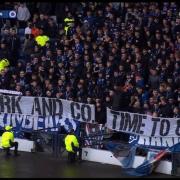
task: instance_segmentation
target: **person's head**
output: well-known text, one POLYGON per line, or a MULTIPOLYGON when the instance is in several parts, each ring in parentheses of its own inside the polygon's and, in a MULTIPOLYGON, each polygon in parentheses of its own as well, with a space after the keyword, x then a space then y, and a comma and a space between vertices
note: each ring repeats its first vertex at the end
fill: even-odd
POLYGON ((53 84, 51 83, 50 82, 47 86, 48 91, 49 90, 52 90, 53 88, 53 84))
POLYGON ((69 130, 69 134, 71 135, 74 134, 74 129, 73 128, 69 130))
POLYGON ((56 49, 57 55, 62 55, 62 50, 61 49, 57 49, 57 51, 56 49))
POLYGON ((136 68, 135 64, 130 64, 130 67, 131 71, 135 71, 136 69, 136 68))
POLYGON ((32 28, 32 22, 27 22, 27 26, 30 28, 32 28))
POLYGON ((58 64, 58 68, 60 68, 60 69, 64 67, 64 66, 63 62, 59 62, 58 64))
POLYGON ((33 81, 34 80, 37 80, 37 76, 34 72, 31 77, 33 81))
POLYGON ((161 103, 163 106, 167 104, 167 101, 165 97, 164 96, 161 100, 161 103))
POLYGON ((33 64, 37 64, 39 60, 38 57, 33 57, 32 62, 33 64))
POLYGON ((6 126, 5 127, 6 132, 7 131, 11 131, 13 127, 9 125, 8 125, 6 126))
POLYGON ((157 70, 155 69, 150 69, 150 74, 154 76, 158 75, 157 74, 157 70))
POLYGON ((10 30, 10 34, 14 36, 14 35, 18 34, 17 33, 15 28, 11 28, 10 30))
POLYGON ((31 91, 30 90, 26 90, 25 92, 25 96, 32 96, 31 91))
POLYGON ((62 86, 63 84, 63 80, 62 79, 58 79, 58 86, 62 86))
POLYGON ((62 92, 57 92, 56 94, 56 98, 61 98, 63 94, 62 92))
POLYGON ((17 82, 15 89, 16 91, 20 92, 21 90, 21 85, 18 83, 17 82))
POLYGON ((17 79, 17 74, 13 73, 12 76, 13 80, 17 79))
POLYGON ((5 35, 8 35, 10 33, 10 29, 9 28, 5 28, 4 31, 3 31, 5 35))
POLYGON ((39 16, 42 21, 44 18, 44 14, 40 14, 40 16, 39 16))
POLYGON ((67 84, 66 88, 66 92, 72 91, 70 90, 72 89, 70 84, 67 84))
POLYGON ((149 109, 149 106, 147 102, 146 101, 143 105, 143 108, 147 110, 149 109))
POLYGON ((162 84, 160 84, 159 88, 159 92, 162 93, 165 91, 165 86, 162 84))
POLYGON ((156 112, 154 111, 152 115, 154 117, 158 117, 158 112, 156 112))
POLYGON ((178 107, 174 107, 173 112, 175 113, 173 114, 178 114, 179 112, 179 108, 178 107))
POLYGON ((99 72, 98 75, 99 78, 102 78, 103 77, 103 73, 101 72, 99 72))
POLYGON ((47 90, 46 92, 46 96, 49 97, 53 96, 52 95, 51 91, 47 90))
POLYGON ((90 104, 92 103, 92 98, 91 97, 87 97, 87 103, 90 104))
POLYGON ((141 87, 137 87, 136 89, 138 94, 142 94, 143 93, 143 89, 141 87))
POLYGON ((20 3, 20 7, 25 7, 25 3, 20 3))
POLYGON ((79 81, 80 84, 81 82, 82 86, 85 82, 84 79, 80 78, 79 81))
POLYGON ((75 56, 74 56, 77 61, 80 57, 81 56, 77 53, 75 53, 75 56))
POLYGON ((50 68, 49 69, 49 74, 53 74, 54 72, 54 68, 52 67, 50 68))
POLYGON ((82 83, 78 83, 77 86, 79 89, 82 89, 83 87, 82 83))
POLYGON ((20 76, 21 78, 25 77, 25 72, 24 71, 20 71, 20 76))
POLYGON ((157 97, 158 95, 159 94, 157 89, 154 89, 152 92, 153 96, 157 97))
POLYGON ((117 70, 115 70, 113 74, 114 74, 114 77, 118 77, 119 75, 117 70))
POLYGON ((167 80, 168 83, 171 84, 173 83, 173 79, 170 77, 168 77, 167 80))
POLYGON ((151 106, 154 105, 154 98, 152 97, 149 98, 149 103, 151 106))
POLYGON ((0 45, 1 49, 5 49, 6 47, 6 45, 3 41, 0 45))
POLYGON ((63 82, 64 80, 65 82, 66 78, 65 74, 62 74, 60 78, 61 78, 63 82))
POLYGON ((116 91, 118 91, 119 87, 117 84, 114 84, 113 89, 116 91))
POLYGON ((172 87, 168 85, 167 84, 166 90, 167 92, 171 92, 172 91, 172 87))
POLYGON ((37 81, 34 80, 31 82, 31 86, 35 88, 37 85, 38 84, 37 81))
POLYGON ((106 96, 105 100, 106 102, 110 102, 111 100, 110 96, 106 96))
POLYGON ((173 97, 174 96, 170 96, 168 99, 168 103, 171 105, 173 105, 175 101, 173 97))
POLYGON ((133 107, 136 108, 141 108, 140 100, 139 102, 138 100, 134 103, 133 107))
POLYGON ((113 97, 114 93, 114 90, 109 90, 109 96, 112 97, 113 97))

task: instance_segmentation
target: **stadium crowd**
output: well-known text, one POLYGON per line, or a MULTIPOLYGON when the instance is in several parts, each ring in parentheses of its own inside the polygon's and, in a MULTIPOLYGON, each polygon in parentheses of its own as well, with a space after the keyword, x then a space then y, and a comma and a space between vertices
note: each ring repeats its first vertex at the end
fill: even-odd
POLYGON ((4 89, 20 91, 26 96, 43 96, 70 100, 87 103, 95 104, 96 110, 96 118, 99 123, 105 123, 105 108, 108 107, 117 110, 149 114, 155 117, 180 117, 180 21, 179 6, 178 2, 141 2, 137 3, 123 2, 104 3, 100 2, 58 3, 28 3, 6 2, 1 5, 0 9, 14 9, 17 13, 17 19, 1 19, 0 54, 0 59, 7 58, 10 62, 10 66, 4 70, 0 72, 0 88, 4 89), (37 44, 34 38, 40 35, 45 35, 51 39, 42 47, 37 44), (64 30, 64 18, 74 18, 75 21, 66 34, 64 30))

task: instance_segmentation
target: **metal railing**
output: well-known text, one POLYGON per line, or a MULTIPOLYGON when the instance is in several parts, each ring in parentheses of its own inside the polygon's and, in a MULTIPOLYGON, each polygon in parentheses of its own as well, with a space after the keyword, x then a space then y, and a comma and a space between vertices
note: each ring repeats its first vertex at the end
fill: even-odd
MULTIPOLYGON (((67 134, 60 133, 60 131, 51 131, 49 130, 55 129, 55 127, 51 127, 53 128, 47 128, 35 130, 31 131, 33 132, 22 130, 20 130, 20 132, 18 136, 22 138, 25 133, 30 133, 31 135, 31 137, 29 139, 35 142, 35 149, 32 151, 35 152, 45 152, 51 154, 55 157, 61 157, 65 150, 65 146, 64 141, 65 137, 67 134)), ((114 132, 110 133, 97 133, 89 136, 85 135, 82 134, 81 141, 81 146, 83 147, 91 147, 95 145, 101 145, 105 142, 103 141, 99 142, 99 140, 91 145, 87 145, 85 146, 85 140, 89 139, 89 140, 93 139, 98 136, 111 135, 116 133, 117 132, 114 132)), ((56 128, 57 129, 57 126, 56 128)))

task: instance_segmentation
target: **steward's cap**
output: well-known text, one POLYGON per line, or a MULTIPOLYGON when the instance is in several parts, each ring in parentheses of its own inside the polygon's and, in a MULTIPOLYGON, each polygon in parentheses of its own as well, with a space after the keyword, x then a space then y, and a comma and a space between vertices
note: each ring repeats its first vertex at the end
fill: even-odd
POLYGON ((9 131, 10 130, 14 127, 8 125, 8 126, 5 127, 5 130, 9 131))

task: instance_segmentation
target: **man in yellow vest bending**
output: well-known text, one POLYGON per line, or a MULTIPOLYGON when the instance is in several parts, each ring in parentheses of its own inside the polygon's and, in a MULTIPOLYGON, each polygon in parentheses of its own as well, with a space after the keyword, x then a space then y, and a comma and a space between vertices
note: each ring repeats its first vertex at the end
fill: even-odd
POLYGON ((19 155, 18 152, 18 142, 14 142, 14 135, 13 131, 10 130, 12 130, 12 126, 6 126, 5 129, 6 131, 2 134, 1 143, 2 148, 6 150, 6 154, 7 156, 11 155, 10 153, 10 149, 11 147, 15 147, 14 154, 15 156, 19 155))
POLYGON ((80 158, 81 154, 81 150, 80 149, 78 140, 74 133, 74 129, 71 129, 69 133, 65 138, 65 146, 68 153, 68 161, 72 163, 75 162, 77 150, 79 153, 79 160, 81 157, 80 158))

